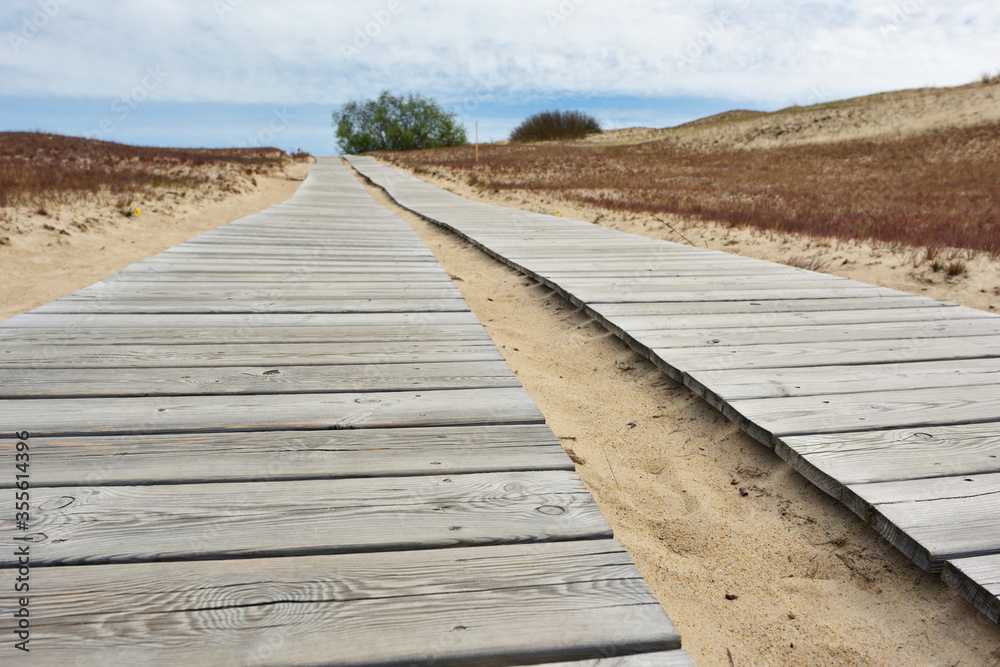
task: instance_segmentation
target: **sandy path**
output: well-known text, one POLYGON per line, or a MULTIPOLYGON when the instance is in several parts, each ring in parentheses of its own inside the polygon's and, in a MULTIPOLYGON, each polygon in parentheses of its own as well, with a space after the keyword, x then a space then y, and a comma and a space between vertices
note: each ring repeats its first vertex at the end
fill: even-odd
POLYGON ((391 204, 381 191, 369 188, 375 198, 408 221, 432 248, 576 462, 578 471, 681 633, 685 647, 701 665, 1000 665, 1000 630, 932 575, 920 571, 853 514, 806 481, 771 452, 748 437, 685 388, 677 388, 668 378, 564 299, 497 262, 464 241, 391 204))
POLYGON ((0 320, 31 309, 90 285, 120 271, 133 262, 142 260, 206 231, 251 214, 287 199, 297 190, 314 162, 289 164, 284 173, 271 176, 257 176, 258 187, 252 191, 196 205, 182 205, 173 213, 146 211, 141 216, 129 218, 119 217, 110 225, 92 227, 87 231, 74 231, 68 235, 33 224, 31 234, 13 236, 7 245, 0 244, 0 266, 4 267, 3 287, 0 291, 0 320))

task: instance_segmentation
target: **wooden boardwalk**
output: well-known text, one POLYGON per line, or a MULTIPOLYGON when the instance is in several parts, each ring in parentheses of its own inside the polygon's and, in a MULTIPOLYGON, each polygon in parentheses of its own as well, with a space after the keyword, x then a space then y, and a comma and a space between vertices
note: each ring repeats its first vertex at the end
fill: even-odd
POLYGON ((926 571, 942 571, 946 580, 996 622, 1000 618, 1000 316, 802 269, 627 234, 588 223, 476 203, 440 190, 363 156, 349 161, 403 206, 460 234, 504 262, 568 297, 676 380, 688 386, 818 486, 847 505, 926 571))
POLYGON ((0 665, 509 665, 582 660, 588 665, 691 665, 676 631, 576 475, 572 463, 452 282, 411 227, 372 201, 338 159, 322 159, 292 200, 201 235, 106 280, 0 324, 0 412, 4 509, 0 516, 0 665), (16 484, 26 488, 23 518, 15 515, 16 484))

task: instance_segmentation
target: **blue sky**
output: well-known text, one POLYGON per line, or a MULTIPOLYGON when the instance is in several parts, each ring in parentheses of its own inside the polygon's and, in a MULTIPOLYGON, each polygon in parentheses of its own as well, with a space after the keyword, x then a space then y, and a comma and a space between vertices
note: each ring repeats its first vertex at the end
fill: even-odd
POLYGON ((768 110, 902 88, 959 85, 1000 70, 1000 3, 989 1, 949 2, 925 0, 798 2, 771 0, 686 1, 508 0, 503 3, 474 3, 456 0, 355 0, 349 4, 310 0, 143 0, 5 0, 0 15, 0 130, 41 130, 149 145, 190 146, 270 145, 320 154, 337 152, 329 114, 347 100, 374 97, 382 89, 433 96, 462 119, 471 134, 478 119, 481 141, 503 139, 523 117, 546 109, 578 109, 595 115, 605 127, 668 126, 735 107, 768 110))

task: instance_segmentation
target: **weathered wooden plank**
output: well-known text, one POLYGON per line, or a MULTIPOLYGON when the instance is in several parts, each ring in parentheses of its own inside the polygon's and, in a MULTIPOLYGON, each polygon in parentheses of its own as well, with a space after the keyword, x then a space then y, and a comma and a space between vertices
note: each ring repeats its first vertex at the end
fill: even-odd
POLYGON ((755 398, 770 398, 847 393, 857 393, 860 388, 867 392, 901 391, 913 388, 950 387, 970 387, 1000 383, 1000 358, 988 358, 889 364, 801 367, 781 369, 745 369, 714 371, 693 371, 685 375, 685 384, 720 410, 725 401, 755 398))
POLYGON ((198 294, 203 292, 210 296, 231 293, 253 295, 278 294, 283 296, 308 295, 328 291, 332 294, 372 293, 377 295, 390 290, 414 294, 426 292, 438 293, 447 290, 453 295, 455 291, 454 283, 446 275, 430 277, 426 276, 420 280, 413 282, 384 274, 351 274, 351 280, 332 279, 321 281, 288 281, 281 283, 264 280, 237 280, 196 282, 162 278, 154 282, 144 281, 130 281, 102 282, 74 292, 73 297, 95 297, 136 298, 146 295, 198 294))
POLYGON ((247 314, 174 314, 168 315, 146 314, 51 314, 32 312, 16 315, 4 321, 0 327, 0 337, 17 328, 24 327, 51 331, 59 329, 70 331, 81 331, 88 327, 99 328, 122 328, 126 330, 172 327, 196 328, 225 327, 259 328, 268 327, 302 328, 309 327, 356 327, 376 329, 385 326, 407 327, 424 324, 447 325, 480 325, 478 320, 471 312, 467 311, 428 313, 355 313, 319 314, 251 313, 247 314))
POLYGON ((687 291, 634 291, 618 293, 613 291, 597 289, 589 290, 572 290, 572 294, 582 301, 593 304, 616 303, 655 303, 774 300, 803 300, 853 298, 880 298, 894 296, 896 291, 870 286, 810 288, 784 288, 776 285, 771 289, 720 289, 712 291, 702 291, 695 289, 687 291))
POLYGON ((396 296, 376 299, 332 299, 328 298, 306 299, 246 299, 236 300, 214 299, 191 300, 182 298, 153 300, 120 300, 101 302, 63 298, 41 306, 31 312, 76 314, 101 313, 171 313, 186 314, 209 313, 251 313, 255 312, 298 313, 383 312, 434 312, 467 310, 467 305, 459 294, 452 298, 401 299, 396 296))
POLYGON ((202 272, 177 271, 143 272, 124 271, 97 284, 118 287, 129 286, 138 287, 151 284, 187 285, 196 284, 224 288, 228 286, 254 288, 295 284, 310 285, 316 283, 381 283, 436 284, 449 280, 445 272, 388 271, 372 270, 362 271, 291 273, 274 271, 266 272, 230 271, 202 272))
POLYGON ((942 575, 945 581, 994 622, 1000 623, 1000 555, 993 555, 951 560, 946 563, 942 575))
MULTIPOLYGON (((165 270, 174 271, 183 268, 206 272, 235 270, 244 271, 256 269, 307 272, 317 270, 342 271, 351 266, 371 270, 387 263, 384 258, 374 255, 369 256, 339 257, 324 253, 304 259, 300 257, 276 258, 230 258, 223 260, 218 259, 211 261, 188 257, 164 257, 158 254, 145 259, 139 264, 130 266, 128 270, 138 270, 139 266, 147 267, 151 271, 165 270)), ((441 265, 436 265, 431 257, 394 257, 391 270, 416 271, 420 270, 439 271, 441 265)))
MULTIPOLYGON (((588 307, 603 317, 609 318, 627 316, 654 317, 711 314, 803 312, 843 310, 859 310, 937 307, 929 305, 930 299, 911 295, 880 298, 863 297, 823 299, 755 299, 740 301, 695 302, 675 303, 654 302, 640 303, 588 303, 588 307)), ((939 302, 941 306, 955 307, 951 304, 939 302)))
MULTIPOLYGON (((752 289, 767 290, 797 288, 821 288, 872 287, 865 284, 839 277, 808 272, 759 276, 752 273, 734 273, 723 276, 698 276, 652 277, 641 271, 635 274, 617 278, 607 277, 596 279, 587 274, 582 274, 576 278, 562 278, 559 283, 570 291, 608 291, 617 294, 628 294, 634 292, 661 292, 701 290, 708 291, 731 289, 745 290, 752 289)), ((586 262, 586 255, 580 255, 580 261, 586 262)))
POLYGON ((219 253, 184 253, 178 252, 158 255, 145 261, 176 266, 214 264, 241 266, 246 263, 259 261, 276 265, 300 266, 310 268, 328 263, 353 260, 358 261, 405 263, 423 263, 434 261, 433 256, 422 252, 388 251, 383 253, 376 249, 370 249, 351 251, 335 249, 318 244, 309 249, 303 248, 299 249, 291 248, 284 254, 246 251, 229 254, 219 253))
POLYGON ((13 424, 16 431, 24 431, 41 436, 202 432, 220 432, 401 427, 406 426, 430 426, 544 423, 544 418, 523 388, 511 388, 323 394, 297 395, 293 394, 178 397, 35 399, 0 400, 0 423, 13 424))
POLYGON ((899 480, 982 474, 1000 472, 1000 430, 997 423, 985 423, 868 431, 864 432, 780 437, 776 439, 775 451, 812 482, 838 499, 842 498, 843 486, 848 485, 899 480))
POLYGON ((284 556, 420 549, 512 543, 611 538, 611 529, 573 471, 533 471, 460 475, 248 483, 36 488, 31 493, 33 508, 29 530, 15 532, 11 517, 0 520, 0 543, 5 546, 0 561, 5 568, 16 564, 14 537, 31 538, 34 566, 284 556))
POLYGON ((160 259, 186 258, 195 260, 216 261, 211 258, 272 258, 281 259, 285 258, 308 262, 313 257, 325 259, 340 257, 348 258, 362 256, 369 257, 373 259, 402 257, 417 258, 433 261, 433 255, 425 245, 414 242, 402 245, 394 245, 388 242, 383 248, 372 245, 365 247, 345 247, 335 235, 328 238, 315 238, 312 243, 305 243, 299 246, 276 246, 269 243, 242 246, 235 248, 227 244, 181 244, 168 249, 159 254, 160 259))
MULTIPOLYGON (((543 424, 474 426, 311 431, 280 431, 225 433, 177 433, 165 435, 30 437, 28 442, 35 465, 30 468, 32 486, 132 485, 341 478, 545 470, 574 470, 573 464, 549 428, 543 424)), ((8 436, 0 440, 0 451, 12 455, 17 441, 8 436)), ((0 477, 0 486, 12 487, 16 481, 13 475, 0 477)))
POLYGON ((104 345, 117 344, 160 344, 164 345, 221 344, 236 341, 241 344, 256 343, 318 343, 341 342, 396 343, 424 341, 450 342, 454 344, 486 344, 488 335, 481 325, 428 325, 414 324, 401 326, 343 327, 304 326, 300 327, 262 326, 185 328, 181 327, 116 328, 42 329, 33 328, 5 329, 0 326, 0 346, 25 345, 75 345, 92 344, 97 341, 104 345))
POLYGON ((837 343, 852 341, 900 339, 907 340, 980 336, 1000 336, 1000 318, 979 318, 968 320, 959 319, 942 321, 835 325, 775 326, 759 325, 753 316, 744 316, 745 328, 739 329, 731 327, 723 329, 678 331, 628 331, 633 339, 651 349, 754 346, 759 345, 781 345, 809 343, 837 343))
POLYGON ((398 221, 385 220, 373 225, 373 229, 363 230, 356 225, 335 222, 325 225, 295 225, 283 229, 244 224, 234 225, 214 233, 206 233, 173 247, 170 252, 192 252, 213 251, 222 252, 229 249, 246 247, 266 252, 272 249, 279 252, 296 247, 314 248, 316 243, 344 250, 370 249, 376 247, 383 247, 393 250, 408 250, 426 252, 417 235, 410 229, 399 228, 398 221))
POLYGON ((310 247, 319 238, 321 242, 326 241, 323 236, 329 236, 338 248, 351 249, 365 248, 420 249, 419 237, 411 230, 405 230, 388 221, 378 230, 364 230, 356 225, 334 224, 319 226, 291 226, 284 228, 241 225, 213 233, 209 232, 177 245, 173 248, 200 251, 210 249, 219 250, 248 247, 265 249, 269 248, 310 247))
MULTIPOLYGON (((142 265, 148 265, 151 270, 166 270, 172 272, 187 269, 203 272, 234 272, 259 271, 265 275, 271 272, 277 272, 303 275, 314 271, 325 272, 343 271, 352 266, 364 271, 373 270, 386 261, 377 257, 358 257, 353 259, 330 257, 312 257, 307 260, 289 258, 282 260, 274 258, 267 259, 233 258, 223 260, 217 259, 212 261, 181 258, 163 259, 156 255, 143 261, 142 265)), ((427 259, 398 257, 391 260, 397 270, 409 272, 433 266, 427 259)))
POLYGON ((412 300, 423 301, 439 299, 458 300, 461 295, 449 281, 447 285, 442 283, 417 287, 390 284, 346 284, 342 286, 319 283, 256 288, 219 288, 199 286, 179 286, 159 285, 148 289, 137 288, 87 291, 83 290, 59 299, 60 303, 84 302, 101 306, 107 304, 145 302, 154 304, 182 302, 186 300, 240 302, 254 302, 260 300, 277 300, 293 302, 319 300, 334 302, 348 300, 412 300))
MULTIPOLYGON (((949 307, 939 302, 937 306, 905 308, 876 308, 863 310, 800 311, 757 313, 752 315, 753 327, 784 327, 818 325, 845 325, 887 323, 931 323, 941 321, 984 319, 992 320, 998 316, 983 311, 960 307, 949 307)), ((689 331, 696 330, 728 332, 747 329, 747 313, 692 315, 679 314, 635 316, 613 316, 606 319, 605 326, 632 333, 652 331, 689 331)))
POLYGON ((316 366, 163 368, 8 369, 3 372, 4 383, 0 386, 0 399, 21 398, 67 398, 133 396, 176 396, 262 394, 301 394, 339 392, 458 389, 466 388, 521 387, 520 383, 505 362, 479 362, 408 364, 375 364, 316 366))
POLYGON ((1000 338, 993 335, 912 340, 902 339, 775 345, 763 345, 734 347, 653 349, 650 353, 681 373, 712 370, 781 368, 903 363, 908 362, 990 358, 1000 356, 1000 338))
MULTIPOLYGON (((546 261, 544 267, 539 267, 538 274, 548 279, 557 281, 585 279, 613 281, 617 279, 637 280, 648 279, 666 279, 685 278, 689 279, 734 278, 754 275, 757 279, 787 275, 790 267, 777 264, 744 263, 737 261, 712 262, 696 258, 685 259, 678 258, 668 260, 649 262, 637 266, 634 261, 630 263, 625 259, 615 264, 594 264, 588 259, 591 263, 584 267, 563 266, 550 268, 556 262, 546 261)), ((800 276, 818 275, 812 272, 801 271, 800 276)), ((540 240, 540 242, 560 242, 565 239, 540 240)))
POLYGON ((727 401, 722 410, 726 416, 763 442, 772 442, 773 438, 824 433, 847 432, 992 422, 1000 422, 1000 385, 982 385, 973 392, 964 387, 922 389, 888 392, 873 392, 727 401))
MULTIPOLYGON (((557 659, 594 658, 604 655, 677 649, 681 638, 655 601, 620 544, 607 540, 581 542, 450 549, 446 552, 405 552, 231 561, 41 568, 33 570, 32 645, 45 648, 31 655, 33 665, 171 665, 183 664, 242 665, 368 664, 509 665, 557 659)), ((16 661, 11 641, 3 643, 0 659, 16 661)))
POLYGON ((167 344, 38 346, 0 344, 0 368, 20 367, 25 368, 59 367, 68 368, 120 368, 269 366, 273 367, 311 365, 419 363, 463 361, 497 361, 503 358, 495 346, 485 341, 472 343, 428 341, 408 341, 373 344, 369 342, 206 344, 171 345, 167 344))
POLYGON ((1000 497, 1000 473, 852 485, 845 487, 845 502, 901 551, 925 571, 939 572, 946 561, 974 556, 1000 553, 1000 513, 996 510, 1000 497))

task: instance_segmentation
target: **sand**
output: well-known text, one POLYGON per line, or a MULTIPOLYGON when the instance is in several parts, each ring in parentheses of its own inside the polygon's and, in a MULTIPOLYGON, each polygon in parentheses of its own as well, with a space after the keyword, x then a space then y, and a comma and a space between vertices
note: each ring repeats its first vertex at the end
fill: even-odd
POLYGON ((270 176, 255 175, 253 182, 229 183, 224 192, 210 191, 177 201, 135 202, 142 214, 128 218, 119 214, 108 201, 99 200, 47 205, 47 215, 39 215, 33 209, 19 212, 16 220, 5 224, 0 235, 0 266, 4 267, 3 289, 0 293, 0 320, 36 307, 113 275, 132 263, 162 251, 208 230, 258 211, 289 198, 302 182, 314 162, 291 162, 284 171, 270 176))
MULTIPOLYGON (((769 450, 750 438, 691 392, 675 383, 563 298, 496 261, 454 235, 392 205, 383 192, 369 188, 375 198, 401 216, 421 234, 458 286, 576 463, 577 470, 669 615, 681 631, 684 646, 701 665, 1000 665, 1000 630, 933 575, 924 573, 852 513, 800 476, 769 450)), ((886 257, 862 261, 869 251, 863 245, 853 250, 854 264, 873 265, 859 274, 873 279, 881 270, 892 276, 886 257)), ((759 251, 776 252, 781 241, 749 238, 748 244, 759 251)), ((805 252, 801 245, 781 252, 805 252)))

